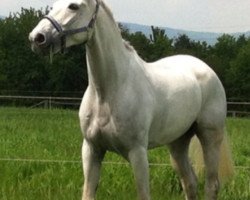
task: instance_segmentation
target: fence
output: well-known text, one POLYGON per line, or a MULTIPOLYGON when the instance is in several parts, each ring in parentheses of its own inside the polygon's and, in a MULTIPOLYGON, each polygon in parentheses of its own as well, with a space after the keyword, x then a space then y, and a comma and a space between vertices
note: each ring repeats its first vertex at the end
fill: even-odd
MULTIPOLYGON (((2 101, 2 105, 20 105, 30 107, 30 108, 41 107, 49 109, 56 107, 67 108, 79 108, 82 98, 74 97, 62 97, 42 96, 14 96, 4 95, 0 96, 0 106, 2 101)), ((228 110, 228 116, 237 117, 250 117, 250 102, 237 102, 229 101, 231 102, 227 102, 228 110)))
POLYGON ((227 102, 228 111, 227 112, 228 116, 237 117, 250 117, 250 102, 233 102, 229 101, 231 102, 227 102))
MULTIPOLYGON (((28 101, 29 107, 32 108, 40 107, 48 109, 51 109, 58 106, 74 106, 79 107, 82 98, 72 97, 53 97, 47 96, 49 97, 41 96, 1 96, 0 94, 0 102, 3 101, 14 101, 16 104, 16 101, 28 101)), ((229 109, 233 109, 228 111, 228 115, 233 117, 244 116, 250 117, 250 112, 248 112, 250 109, 250 102, 227 102, 229 109), (238 110, 233 110, 234 109, 240 109, 238 110)), ((0 158, 0 162, 22 162, 49 163, 56 164, 54 163, 75 164, 81 164, 81 160, 45 160, 35 159, 13 158, 0 158)), ((128 165, 128 163, 120 162, 104 162, 104 164, 115 165, 128 165)), ((170 166, 170 164, 166 163, 151 163, 148 165, 153 166, 170 166)), ((249 166, 235 166, 236 169, 243 170, 249 170, 250 168, 249 166)))
MULTIPOLYGON (((82 161, 78 160, 48 160, 32 159, 14 158, 0 158, 0 162, 15 162, 32 163, 38 163, 43 164, 41 163, 50 164, 82 164, 82 161)), ((119 166, 123 165, 127 166, 130 164, 127 162, 118 162, 106 161, 101 162, 106 165, 110 165, 119 166)), ((168 163, 149 163, 149 166, 160 167, 172 167, 172 164, 168 163)), ((250 166, 242 166, 238 165, 233 167, 236 169, 239 170, 250 170, 250 166)))
POLYGON ((12 105, 20 105, 20 104, 31 108, 40 107, 46 108, 50 109, 54 107, 67 107, 72 108, 77 107, 77 109, 80 105, 81 99, 83 98, 71 97, 64 97, 38 96, 6 96, 2 95, 4 96, 0 96, 0 100, 4 102, 3 104, 12 105))

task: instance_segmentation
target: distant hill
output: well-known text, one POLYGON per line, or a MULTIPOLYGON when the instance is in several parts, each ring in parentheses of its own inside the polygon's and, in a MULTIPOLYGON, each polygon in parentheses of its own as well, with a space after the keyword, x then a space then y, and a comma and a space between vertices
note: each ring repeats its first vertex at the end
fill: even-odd
MULTIPOLYGON (((204 32, 188 31, 189 30, 174 29, 166 27, 158 27, 165 30, 165 32, 169 38, 175 38, 179 36, 179 35, 186 34, 191 40, 198 41, 203 41, 207 42, 208 43, 206 44, 213 45, 217 42, 217 38, 221 36, 223 33, 204 32)), ((121 24, 127 28, 128 28, 131 33, 140 32, 144 33, 148 38, 152 32, 151 31, 151 27, 146 25, 143 25, 132 23, 121 22, 121 24)), ((240 35, 245 34, 245 36, 250 36, 250 31, 243 33, 233 33, 232 35, 236 37, 237 37, 240 35)), ((6 17, 1 15, 0 14, 0 19, 4 19, 6 17)))
MULTIPOLYGON (((166 27, 158 27, 165 30, 165 32, 169 38, 174 38, 178 37, 178 35, 186 34, 191 40, 198 41, 203 41, 207 42, 207 44, 212 45, 213 45, 217 42, 217 38, 221 36, 223 33, 204 32, 188 31, 189 30, 174 29, 166 27)), ((152 32, 151 31, 151 27, 149 26, 131 23, 122 23, 124 22, 120 23, 127 28, 128 28, 131 33, 137 32, 141 32, 145 34, 148 38, 152 32)), ((245 34, 246 36, 250 36, 250 31, 243 33, 233 33, 232 35, 236 37, 237 37, 240 35, 245 34)))

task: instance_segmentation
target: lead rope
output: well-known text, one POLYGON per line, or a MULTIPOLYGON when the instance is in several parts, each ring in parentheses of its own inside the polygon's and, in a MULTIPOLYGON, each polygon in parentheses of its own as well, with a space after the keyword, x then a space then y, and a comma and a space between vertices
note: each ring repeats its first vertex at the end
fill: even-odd
POLYGON ((50 55, 49 56, 51 66, 53 63, 53 45, 50 45, 50 55))

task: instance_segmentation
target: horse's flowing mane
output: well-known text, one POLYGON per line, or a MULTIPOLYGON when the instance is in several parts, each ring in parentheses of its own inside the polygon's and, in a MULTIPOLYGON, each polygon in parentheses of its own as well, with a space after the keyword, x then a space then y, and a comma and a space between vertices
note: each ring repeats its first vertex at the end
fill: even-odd
MULTIPOLYGON (((113 14, 111 10, 102 0, 98 0, 100 4, 107 14, 112 22, 114 23, 116 28, 119 30, 119 31, 121 35, 121 30, 118 25, 118 24, 115 20, 113 14)), ((132 45, 129 45, 131 44, 127 41, 123 39, 124 46, 130 51, 136 51, 132 45)))
POLYGON ((117 24, 115 20, 114 21, 114 17, 113 14, 111 10, 102 0, 98 0, 99 2, 99 3, 106 12, 112 21, 116 24, 117 24))

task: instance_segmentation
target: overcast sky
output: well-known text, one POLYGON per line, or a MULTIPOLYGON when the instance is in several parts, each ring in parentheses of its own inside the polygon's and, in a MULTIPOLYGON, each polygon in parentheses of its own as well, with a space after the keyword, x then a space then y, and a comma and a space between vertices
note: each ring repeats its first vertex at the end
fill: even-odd
MULTIPOLYGON (((220 32, 244 32, 250 30, 250 0, 105 0, 113 12, 116 20, 122 22, 129 22, 148 25, 152 25, 189 30, 199 31, 220 32)), ((30 6, 38 9, 46 7, 46 5, 52 6, 53 0, 0 0, 0 15, 8 16, 9 12, 19 12, 21 7, 29 8, 30 6)))

